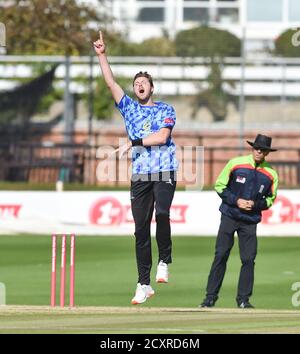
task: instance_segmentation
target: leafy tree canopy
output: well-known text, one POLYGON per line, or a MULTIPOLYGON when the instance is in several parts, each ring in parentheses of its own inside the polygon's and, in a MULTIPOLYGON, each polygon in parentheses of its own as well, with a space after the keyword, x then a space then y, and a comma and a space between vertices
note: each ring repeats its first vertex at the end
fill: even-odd
POLYGON ((184 57, 217 57, 234 56, 232 57, 240 56, 241 50, 241 42, 239 38, 227 31, 205 26, 202 26, 191 29, 178 32, 175 40, 176 50, 176 55, 184 57))
MULTIPOLYGON (((96 38, 97 32, 94 27, 100 26, 104 27, 109 19, 102 15, 94 9, 84 5, 80 5, 74 0, 29 0, 23 1, 17 0, 11 2, 0 10, 0 22, 4 23, 6 27, 7 37, 7 53, 22 55, 26 54, 55 55, 77 55, 89 53, 91 50, 91 41, 96 38)), ((105 6, 100 3, 99 6, 105 6)))
POLYGON ((298 29, 289 29, 285 31, 275 40, 275 54, 280 56, 287 57, 295 57, 299 58, 300 56, 300 34, 298 29))

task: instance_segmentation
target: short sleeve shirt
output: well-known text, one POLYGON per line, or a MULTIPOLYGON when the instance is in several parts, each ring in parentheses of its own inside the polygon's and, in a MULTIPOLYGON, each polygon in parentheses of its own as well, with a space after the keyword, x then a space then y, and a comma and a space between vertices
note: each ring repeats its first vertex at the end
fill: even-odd
MULTIPOLYGON (((155 102, 154 106, 143 106, 125 94, 118 105, 116 105, 124 119, 127 132, 129 139, 132 140, 144 138, 153 133, 157 132, 163 128, 168 128, 173 129, 176 121, 176 115, 173 107, 163 102, 155 102)), ((145 174, 172 171, 176 171, 178 168, 178 163, 176 159, 176 148, 171 136, 171 134, 165 145, 146 147, 133 147, 132 152, 133 170, 133 174, 145 174)))

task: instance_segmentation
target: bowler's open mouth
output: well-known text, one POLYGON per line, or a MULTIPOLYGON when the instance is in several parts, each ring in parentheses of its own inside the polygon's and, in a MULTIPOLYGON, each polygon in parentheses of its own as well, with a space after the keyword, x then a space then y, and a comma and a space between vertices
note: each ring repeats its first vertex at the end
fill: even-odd
POLYGON ((140 89, 139 92, 141 94, 142 94, 146 91, 144 89, 140 89))

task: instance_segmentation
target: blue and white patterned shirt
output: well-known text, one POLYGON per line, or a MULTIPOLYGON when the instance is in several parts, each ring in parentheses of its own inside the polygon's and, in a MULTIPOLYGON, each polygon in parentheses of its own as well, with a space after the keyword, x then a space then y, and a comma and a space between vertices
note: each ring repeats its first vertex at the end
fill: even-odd
MULTIPOLYGON (((155 106, 143 106, 125 94, 118 105, 117 103, 116 105, 124 119, 127 132, 129 139, 132 140, 144 138, 153 133, 157 132, 162 128, 173 128, 175 124, 176 118, 175 112, 173 107, 163 102, 155 102, 155 106)), ((176 148, 171 136, 171 134, 165 145, 146 147, 133 147, 132 152, 133 170, 133 174, 145 174, 172 171, 176 171, 178 168, 178 163, 175 154, 176 148)))

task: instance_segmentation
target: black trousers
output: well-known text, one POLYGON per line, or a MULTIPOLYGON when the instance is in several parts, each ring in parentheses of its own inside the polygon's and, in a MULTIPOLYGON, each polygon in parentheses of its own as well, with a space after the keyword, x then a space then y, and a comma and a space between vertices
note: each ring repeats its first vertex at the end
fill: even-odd
POLYGON ((256 232, 257 228, 257 224, 253 224, 235 220, 223 215, 222 216, 215 248, 215 256, 208 279, 207 290, 207 297, 213 299, 217 299, 224 277, 226 270, 227 261, 234 243, 234 234, 236 230, 238 235, 240 256, 242 264, 239 279, 236 299, 238 303, 248 301, 250 296, 252 295, 254 282, 254 272, 255 260, 257 252, 257 237, 256 232))
POLYGON ((155 206, 156 232, 156 239, 158 247, 159 259, 168 264, 172 262, 171 252, 172 248, 170 221, 170 209, 176 187, 176 176, 174 172, 167 172, 154 175, 133 175, 131 183, 131 202, 132 212, 135 224, 136 254, 138 273, 138 282, 146 285, 150 284, 150 275, 152 264, 151 239, 151 235, 150 231, 154 208, 155 206))

